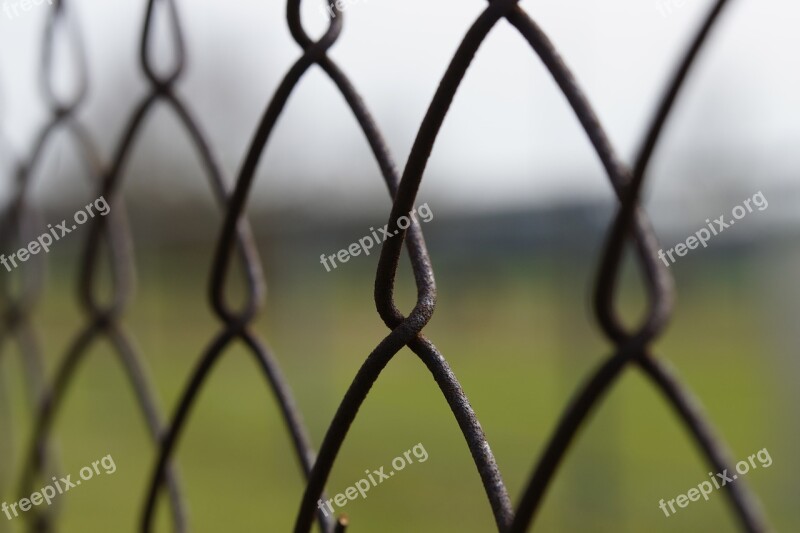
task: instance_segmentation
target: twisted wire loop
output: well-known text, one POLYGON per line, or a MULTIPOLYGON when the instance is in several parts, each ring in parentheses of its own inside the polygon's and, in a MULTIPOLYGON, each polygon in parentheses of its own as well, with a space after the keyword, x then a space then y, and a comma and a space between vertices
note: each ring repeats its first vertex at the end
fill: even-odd
MULTIPOLYGON (((308 533, 316 517, 321 532, 346 532, 349 518, 327 516, 316 508, 348 432, 371 389, 393 357, 407 346, 427 368, 448 404, 470 450, 499 532, 518 533, 531 528, 546 492, 581 427, 630 363, 642 371, 674 410, 708 463, 718 472, 730 467, 730 456, 691 394, 668 366, 653 355, 650 346, 663 331, 673 308, 673 279, 657 259, 658 239, 639 201, 652 155, 685 79, 728 1, 716 0, 683 57, 651 121, 632 168, 619 158, 581 87, 546 34, 514 0, 489 0, 458 46, 426 112, 401 175, 378 126, 350 80, 328 54, 343 30, 344 15, 333 2, 327 30, 318 40, 311 39, 301 23, 301 0, 287 0, 287 24, 302 52, 268 102, 248 148, 235 183, 230 184, 196 119, 176 90, 187 60, 180 18, 174 0, 147 0, 138 59, 149 89, 131 111, 108 165, 103 164, 89 132, 75 116, 88 94, 88 71, 77 24, 62 0, 55 0, 45 30, 41 83, 51 117, 36 137, 28 163, 14 163, 13 195, 0 227, 0 250, 33 239, 39 214, 28 198, 33 174, 54 131, 64 128, 78 147, 87 175, 95 178, 97 191, 113 206, 110 215, 92 219, 79 270, 78 297, 87 321, 67 349, 49 389, 45 380, 42 355, 32 317, 43 286, 44 258, 35 257, 11 276, 0 276, 0 358, 8 343, 16 341, 22 358, 28 393, 37 411, 32 443, 22 467, 21 494, 30 494, 35 477, 59 470, 50 438, 54 421, 79 367, 94 343, 106 338, 124 370, 157 451, 142 510, 140 530, 151 532, 161 490, 166 488, 175 532, 190 531, 179 480, 172 459, 199 393, 232 343, 240 341, 255 361, 277 403, 306 484, 295 519, 294 533, 308 533), (619 203, 599 265, 593 303, 599 326, 614 345, 614 352, 588 377, 564 411, 535 466, 515 510, 482 428, 460 384, 443 355, 423 331, 436 309, 436 287, 433 269, 419 222, 412 216, 409 228, 400 228, 399 219, 411 212, 437 137, 472 60, 494 26, 504 18, 522 35, 556 82, 598 156, 619 203), (392 199, 387 233, 398 237, 383 241, 375 278, 374 299, 377 312, 389 331, 358 369, 315 453, 288 383, 271 350, 251 328, 264 302, 265 289, 260 259, 246 215, 246 206, 258 166, 277 122, 303 76, 315 65, 325 71, 357 120, 392 199), (197 360, 168 423, 164 425, 142 359, 121 321, 133 293, 134 270, 130 231, 120 192, 124 170, 146 118, 159 101, 171 109, 192 143, 224 218, 214 254, 208 288, 210 304, 221 325, 197 360), (633 329, 623 324, 616 311, 615 302, 623 254, 631 240, 649 304, 641 324, 633 329), (71 94, 61 94, 54 81, 54 51, 61 33, 71 40, 78 78, 71 94), (405 315, 394 300, 396 274, 405 244, 417 289, 416 305, 405 315), (155 20, 167 16, 174 62, 158 69, 154 58, 155 20), (238 307, 227 301, 231 264, 236 263, 245 282, 245 299, 238 307), (111 279, 110 297, 102 298, 97 287, 104 252, 111 279)), ((741 480, 724 488, 741 528, 752 533, 769 530, 757 502, 741 480)), ((32 531, 54 531, 53 514, 38 513, 29 524, 32 531)))
MULTIPOLYGON (((93 344, 103 336, 109 341, 134 392, 153 442, 160 447, 163 429, 156 398, 142 360, 120 321, 133 291, 133 263, 129 231, 123 205, 117 199, 116 193, 126 158, 132 148, 136 134, 148 112, 158 100, 163 99, 172 107, 197 147, 212 184, 212 189, 220 202, 224 202, 225 192, 224 180, 204 138, 190 113, 172 91, 172 85, 178 78, 184 62, 181 36, 174 5, 169 0, 151 0, 148 4, 142 40, 141 62, 147 78, 151 83, 151 90, 135 109, 108 168, 101 168, 94 149, 85 159, 95 165, 91 174, 101 177, 97 189, 113 208, 109 216, 94 218, 89 228, 89 237, 81 262, 78 297, 88 319, 86 327, 77 335, 57 369, 52 389, 48 391, 40 407, 34 433, 34 451, 45 442, 78 368, 93 344), (151 66, 147 46, 150 39, 155 1, 166 3, 172 17, 172 37, 177 49, 177 59, 172 71, 160 77, 151 66), (100 278, 101 247, 106 248, 111 284, 111 301, 102 302, 96 291, 94 281, 100 278)), ((65 13, 63 0, 56 3, 47 32, 44 69, 45 92, 57 118, 63 120, 70 117, 87 92, 85 65, 81 60, 81 79, 75 97, 66 102, 56 96, 56 90, 46 83, 51 77, 53 36, 65 13)), ((177 532, 187 529, 179 482, 172 465, 166 468, 165 481, 168 487, 174 527, 177 532)), ((33 453, 27 462, 22 481, 22 494, 28 494, 41 464, 33 453)), ((86 149, 89 137, 85 129, 80 129, 76 135, 86 149)))
MULTIPOLYGON (((319 64, 337 85, 356 116, 389 183, 395 186, 398 180, 383 139, 361 100, 345 76, 332 61, 325 57, 325 52, 335 41, 341 31, 342 15, 332 19, 328 29, 319 42, 313 42, 301 26, 299 1, 289 0, 287 13, 291 34, 304 50, 303 55, 288 72, 268 106, 251 143, 227 208, 221 234, 215 254, 210 285, 211 305, 224 324, 224 328, 203 356, 193 374, 170 424, 153 476, 142 520, 142 530, 150 531, 158 483, 163 473, 164 465, 172 452, 185 425, 195 398, 208 377, 213 366, 221 357, 226 347, 236 339, 241 339, 258 361, 278 402, 304 475, 310 476, 315 459, 314 451, 293 401, 288 383, 282 375, 271 351, 263 347, 249 327, 258 312, 263 296, 260 292, 248 301, 240 312, 233 311, 225 300, 225 288, 238 228, 242 226, 246 200, 260 159, 270 134, 293 89, 307 69, 315 63, 319 64)), ((336 523, 319 510, 317 517, 321 530, 326 532, 345 531, 347 524, 346 520, 340 518, 336 523)))
MULTIPOLYGON (((613 300, 620 271, 626 238, 632 236, 639 243, 637 249, 653 251, 657 248, 655 233, 648 227, 643 227, 644 235, 636 232, 636 223, 644 219, 639 200, 649 162, 681 88, 704 43, 728 1, 718 0, 711 8, 675 73, 648 129, 625 188, 619 195, 621 204, 608 237, 598 274, 595 293, 595 310, 602 328, 616 346, 616 353, 600 366, 580 390, 564 413, 533 473, 520 502, 511 532, 524 531, 532 521, 547 488, 576 433, 592 409, 596 406, 627 364, 633 361, 654 384, 673 408, 711 467, 718 471, 730 470, 732 462, 723 442, 713 431, 697 402, 666 365, 653 357, 649 346, 663 331, 672 308, 672 283, 664 266, 657 264, 657 284, 650 286, 648 292, 651 298, 647 317, 638 330, 631 332, 624 330, 614 312, 613 300)), ((769 527, 754 496, 747 491, 745 484, 725 485, 727 496, 741 527, 750 532, 768 531, 769 527)), ((556 51, 551 47, 538 52, 555 58, 556 51)), ((655 262, 655 253, 649 253, 649 260, 655 262)))
MULTIPOLYGON (((32 258, 30 268, 12 272, 0 272, 0 356, 0 363, 9 343, 16 343, 20 356, 23 375, 23 384, 30 413, 35 411, 44 395, 45 375, 42 350, 32 316, 41 295, 44 279, 44 265, 41 258, 32 258)), ((10 146, 2 146, 3 153, 10 161, 9 168, 11 199, 0 216, 0 252, 4 253, 14 248, 17 244, 29 242, 33 237, 33 227, 38 220, 37 213, 33 208, 23 209, 19 201, 22 184, 28 177, 25 166, 12 152, 10 146)), ((11 473, 14 464, 13 411, 4 390, 0 390, 0 397, 7 423, 0 433, 6 453, 4 459, 11 473)), ((38 451, 40 461, 48 471, 57 472, 56 459, 53 448, 49 445, 38 451)), ((0 480, 0 491, 7 490, 7 478, 0 480)), ((0 387, 5 388, 6 376, 0 374, 0 387)), ((5 142, 4 136, 0 141, 5 142)))
MULTIPOLYGON (((407 246, 417 289, 417 303, 406 318, 396 306, 393 298, 394 278, 407 231, 398 227, 397 220, 413 209, 414 196, 404 192, 387 151, 376 151, 376 146, 385 147, 377 131, 364 128, 377 160, 387 159, 380 166, 394 201, 389 222, 389 233, 402 238, 385 240, 382 248, 375 285, 375 302, 378 313, 391 332, 368 356, 347 391, 326 433, 302 500, 295 525, 295 533, 309 532, 315 503, 319 497, 350 427, 371 388, 393 356, 406 345, 420 358, 432 375, 455 417, 469 448, 479 473, 499 530, 505 529, 513 517, 511 502, 498 467, 478 420, 460 384, 441 353, 421 332, 432 316, 435 307, 436 291, 433 271, 419 223, 413 219, 408 231, 407 246)), ((302 65, 302 70, 284 81, 292 84, 287 93, 307 67, 309 54, 327 73, 330 60, 325 54, 336 39, 327 39, 328 33, 317 43, 311 43, 302 32, 299 19, 299 1, 290 1, 289 22, 293 34, 306 53, 295 66, 302 65)), ((407 183, 406 174, 420 161, 419 148, 416 142, 402 179, 407 183)), ((331 29, 342 22, 342 14, 337 10, 331 21, 331 29)), ((351 99, 343 86, 337 82, 351 107, 361 99, 351 99)), ((363 122, 357 111, 353 109, 363 126, 363 122)))
MULTIPOLYGON (((407 326, 413 336, 419 334, 432 313, 434 300, 433 277, 425 278, 415 269, 418 285, 418 303, 404 323, 392 299, 395 276, 405 232, 396 221, 412 208, 434 142, 457 90, 473 57, 493 26, 504 17, 519 30, 543 61, 564 93, 599 155, 622 204, 607 245, 597 284, 596 308, 601 326, 618 348, 618 354, 603 365, 565 415, 535 471, 511 523, 502 521, 503 514, 495 513, 500 530, 523 531, 528 527, 547 487, 580 424, 627 361, 634 359, 661 391, 676 411, 713 467, 723 470, 729 463, 722 444, 713 434, 690 396, 661 364, 651 357, 645 346, 663 329, 672 305, 672 283, 666 270, 655 261, 656 238, 637 202, 646 167, 679 89, 710 30, 726 2, 721 0, 712 9, 681 65, 654 120, 632 173, 621 164, 595 115, 574 79, 545 35, 517 4, 516 0, 496 0, 491 2, 467 33, 443 77, 415 140, 389 217, 389 234, 396 232, 401 237, 383 243, 377 275, 375 293, 377 309, 390 328, 407 326), (650 310, 643 325, 635 334, 627 333, 613 313, 612 299, 625 239, 629 234, 633 236, 647 283, 650 310)), ((370 356, 348 392, 323 444, 314 473, 324 480, 343 438, 342 425, 349 423, 373 382, 399 342, 390 335, 370 356)), ((742 526, 749 531, 765 531, 766 525, 755 503, 742 486, 729 487, 728 495, 742 526)), ((317 476, 313 475, 300 510, 296 531, 308 531, 308 514, 315 498, 317 476)))
MULTIPOLYGON (((3 226, 0 232, 0 250, 8 250, 16 244, 22 245, 35 239, 43 223, 36 207, 30 203, 29 190, 48 144, 55 133, 61 129, 67 131, 79 150, 90 175, 99 175, 96 171, 97 155, 84 129, 73 115, 87 95, 88 77, 77 27, 69 15, 61 0, 56 0, 48 18, 44 34, 40 75, 40 86, 51 117, 35 137, 32 152, 26 164, 15 160, 13 167, 12 197, 3 217, 3 226), (54 63, 53 57, 58 31, 65 31, 74 52, 77 85, 72 95, 59 97, 52 75, 54 63)), ((47 400, 49 393, 46 385, 42 351, 31 318, 44 285, 45 258, 39 255, 31 256, 25 267, 14 271, 11 276, 2 276, 1 289, 6 306, 3 319, 3 331, 0 335, 1 347, 7 336, 16 335, 20 347, 32 411, 37 411, 47 400), (15 297, 11 288, 13 275, 20 280, 19 295, 15 297)), ((37 474, 48 475, 57 473, 59 469, 52 443, 42 439, 34 442, 30 452, 31 476, 37 474)), ((34 509, 29 516, 31 530, 48 531, 53 528, 52 513, 34 509)))
MULTIPOLYGON (((178 79, 181 63, 167 76, 157 76, 149 64, 146 46, 142 45, 142 60, 148 76, 160 92, 171 101, 192 133, 206 165, 215 182, 221 202, 226 208, 223 245, 217 247, 210 289, 211 306, 224 326, 214 338, 199 360, 180 399, 177 407, 165 432, 151 478, 141 519, 141 530, 151 531, 160 486, 196 398, 212 369, 232 343, 240 339, 263 374, 278 404, 304 475, 308 475, 315 460, 314 453, 300 414, 296 407, 289 387, 270 348, 261 342, 250 328, 250 324, 256 317, 264 297, 264 283, 258 256, 249 226, 242 214, 244 202, 238 187, 229 201, 217 167, 194 122, 172 94, 171 86, 178 79), (226 301, 225 292, 227 268, 235 256, 240 260, 245 273, 247 285, 246 300, 241 310, 236 310, 226 301), (224 272, 218 272, 220 260, 224 256, 224 272), (237 205, 237 194, 240 199, 237 205)), ((334 521, 320 512, 318 518, 322 531, 334 531, 334 521)), ((178 30, 175 6, 169 1, 174 31, 178 30)), ((148 18, 152 14, 153 4, 151 0, 148 9, 148 18)))

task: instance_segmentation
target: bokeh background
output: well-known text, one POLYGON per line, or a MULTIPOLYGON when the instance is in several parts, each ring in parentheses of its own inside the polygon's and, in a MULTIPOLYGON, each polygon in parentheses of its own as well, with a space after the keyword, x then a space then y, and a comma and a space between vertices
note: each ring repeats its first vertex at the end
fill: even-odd
MULTIPOLYGON (((505 21, 492 31, 460 89, 434 150, 418 197, 435 215, 423 228, 437 278, 438 306, 426 333, 449 360, 481 421, 513 499, 517 499, 566 402, 611 349, 591 313, 590 296, 601 247, 616 204, 612 190, 583 131, 538 58, 505 21)), ((674 318, 656 348, 697 396, 737 461, 767 447, 774 463, 743 478, 756 493, 777 531, 797 531, 800 525, 797 507, 798 393, 800 206, 800 73, 796 66, 800 5, 789 0, 733 1, 693 70, 652 163, 645 203, 663 247, 671 247, 760 190, 770 204, 672 265, 678 297, 674 318)), ((391 201, 367 145, 339 93, 318 68, 312 68, 292 97, 260 165, 248 209, 268 283, 265 307, 254 329, 276 353, 317 447, 343 395, 364 358, 387 333, 371 299, 378 254, 354 258, 330 273, 319 264, 320 253, 332 254, 386 222, 391 201)), ((137 291, 122 322, 147 362, 163 414, 171 413, 195 363, 220 327, 207 301, 211 259, 223 219, 196 155, 172 112, 163 106, 150 116, 123 173, 122 200, 132 222, 137 291)), ((536 526, 540 531, 733 531, 736 525, 720 492, 666 519, 656 505, 708 479, 708 469, 661 396, 633 369, 625 373, 585 427, 551 488, 536 526)), ((354 531, 492 531, 495 526, 477 473, 456 423, 428 372, 409 350, 401 351, 382 374, 350 431, 327 488, 334 495, 419 442, 431 456, 344 508, 354 531)), ((289 531, 302 495, 302 479, 272 397, 247 351, 236 345, 227 352, 202 394, 176 455, 195 531, 289 531)), ((521 4, 552 38, 588 95, 619 153, 630 158, 676 61, 711 2, 523 0, 521 4)), ((301 52, 288 31, 283 2, 177 0, 189 63, 178 86, 232 182, 260 116, 284 73, 301 52)), ((486 2, 458 0, 387 2, 360 0, 347 7, 343 34, 330 53, 362 93, 401 169, 422 117, 454 50, 486 2)), ((108 344, 95 344, 59 415, 55 434, 64 472, 73 472, 107 454, 114 455, 118 472, 83 485, 59 501, 63 532, 134 531, 155 455, 140 414, 108 344)), ((134 106, 148 89, 137 58, 145 9, 144 0, 73 0, 69 6, 81 26, 91 92, 78 114, 108 162, 134 106)), ((51 6, 45 3, 12 18, 0 12, 0 197, 10 200, 14 164, 30 157, 32 141, 49 118, 39 83, 42 37, 51 6)), ((78 257, 90 232, 84 226, 48 253, 46 286, 32 319, 45 356, 48 379, 86 319, 77 301, 78 257)), ((33 431, 18 345, 5 341, 0 351, 0 499, 15 502, 21 461, 33 431)), ((56 223, 97 196, 69 137, 57 134, 33 176, 31 198, 46 222, 56 223)), ((631 262, 619 300, 633 323, 644 309, 641 281, 631 262)), ((57 46, 57 83, 67 92, 75 80, 72 45, 57 46)), ((323 1, 303 3, 304 23, 316 35, 324 31, 323 1)), ((167 24, 158 28, 154 50, 166 67, 172 60, 167 24)), ((414 303, 413 277, 403 269, 397 298, 408 310, 414 303)), ((23 531, 24 521, 0 518, 0 532, 23 531)), ((164 505, 160 505, 160 531, 170 531, 164 505)))

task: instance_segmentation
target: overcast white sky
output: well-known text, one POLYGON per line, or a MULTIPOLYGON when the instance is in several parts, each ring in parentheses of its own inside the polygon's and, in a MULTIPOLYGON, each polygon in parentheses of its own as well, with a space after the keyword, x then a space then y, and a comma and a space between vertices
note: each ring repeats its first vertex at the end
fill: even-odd
MULTIPOLYGON (((669 194, 691 185, 705 191, 719 183, 754 190, 793 186, 800 175, 800 73, 797 56, 800 46, 800 4, 795 0, 733 0, 687 86, 654 163, 649 195, 669 194)), ((565 101, 530 48, 508 23, 503 22, 491 33, 468 74, 435 147, 420 194, 443 202, 477 208, 548 203, 578 196, 612 196, 598 161, 565 101)), ((678 8, 672 0, 523 0, 521 4, 551 37, 584 88, 620 153, 630 158, 669 72, 711 1, 687 0, 678 8), (673 5, 667 18, 656 9, 659 3, 673 5)), ((285 24, 285 2, 266 0, 176 0, 187 39, 189 65, 180 87, 231 175, 238 168, 259 117, 279 81, 300 53, 285 24)), ((486 2, 479 0, 350 0, 342 35, 331 53, 362 94, 384 132, 399 166, 403 165, 425 110, 457 45, 486 2)), ((308 203, 387 196, 366 145, 340 95, 319 68, 310 72, 292 98, 260 168, 255 199, 308 203)), ((131 108, 146 90, 137 61, 139 35, 143 21, 145 0, 72 0, 84 32, 93 93, 83 113, 108 159, 131 108)), ((49 6, 45 3, 13 19, 0 13, 0 126, 16 152, 22 154, 47 117, 36 85, 41 35, 49 6)), ((148 125, 136 159, 165 146, 184 159, 192 159, 172 118, 161 111, 148 125)), ((164 191, 206 190, 203 179, 148 175, 141 180, 164 191)), ((310 31, 323 29, 322 0, 304 0, 304 16, 310 31)), ((39 188, 47 192, 59 176, 46 176, 39 188)))

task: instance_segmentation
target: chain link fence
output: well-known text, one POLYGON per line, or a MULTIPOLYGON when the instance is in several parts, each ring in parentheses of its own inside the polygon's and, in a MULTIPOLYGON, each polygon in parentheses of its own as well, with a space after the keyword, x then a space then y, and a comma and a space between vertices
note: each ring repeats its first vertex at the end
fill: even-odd
MULTIPOLYGON (((301 0, 287 0, 287 24, 301 51, 265 108, 236 180, 226 179, 192 110, 176 92, 187 58, 179 14, 171 0, 147 0, 139 54, 142 75, 148 84, 148 92, 132 109, 109 162, 101 159, 91 131, 79 120, 77 112, 88 96, 89 77, 82 51, 82 33, 67 0, 56 0, 48 15, 41 67, 41 81, 50 115, 25 158, 14 162, 13 197, 2 219, 2 250, 10 250, 32 240, 39 215, 30 199, 31 177, 41 162, 44 147, 57 132, 68 134, 78 147, 93 188, 113 206, 109 216, 92 218, 80 262, 79 294, 85 322, 60 360, 52 381, 44 377, 41 339, 35 329, 37 305, 42 298, 43 255, 32 257, 26 268, 0 278, 3 297, 0 348, 18 344, 34 425, 32 444, 18 460, 25 464, 18 494, 29 494, 37 477, 47 478, 59 471, 52 444, 53 425, 91 346, 102 340, 108 342, 127 377, 157 453, 138 526, 141 531, 151 531, 158 498, 168 499, 174 531, 189 531, 182 484, 171 459, 199 393, 211 378, 211 370, 236 342, 244 345, 259 367, 279 407, 306 484, 296 512, 295 533, 307 532, 316 521, 322 531, 344 531, 348 524, 316 509, 346 436, 370 390, 392 358, 406 346, 427 366, 458 424, 481 480, 499 532, 533 531, 546 492, 583 424, 626 370, 641 372, 674 410, 709 465, 716 471, 731 469, 730 457, 689 391, 651 347, 662 331, 672 311, 673 287, 668 269, 657 260, 657 238, 639 203, 649 164, 671 109, 709 33, 716 28, 729 1, 718 0, 703 21, 666 88, 632 165, 620 158, 577 81, 541 28, 514 0, 491 0, 463 37, 431 101, 404 166, 400 172, 379 128, 352 82, 328 54, 343 30, 344 14, 333 5, 328 29, 315 41, 301 25, 301 0), (490 30, 505 18, 524 38, 552 76, 594 147, 620 203, 600 259, 593 308, 603 332, 616 348, 602 359, 565 408, 542 454, 536 458, 520 499, 514 504, 471 404, 444 356, 424 331, 436 308, 435 276, 418 220, 405 230, 397 220, 412 209, 438 134, 467 69, 490 30), (398 236, 383 243, 375 281, 374 298, 377 312, 389 332, 364 361, 345 394, 318 450, 311 443, 278 363, 251 326, 265 298, 262 267, 245 214, 256 171, 277 122, 299 81, 312 67, 319 67, 341 92, 371 149, 393 202, 388 218, 389 232, 398 236), (141 356, 121 318, 132 296, 131 234, 120 196, 125 166, 144 121, 158 103, 173 111, 197 151, 224 218, 214 255, 209 300, 219 324, 193 369, 175 409, 167 417, 160 411, 141 356), (620 321, 615 303, 625 246, 632 246, 645 287, 649 307, 643 324, 633 328, 620 321), (66 32, 80 59, 76 62, 77 90, 66 97, 53 87, 55 33, 66 32), (405 243, 417 290, 416 306, 406 313, 394 301, 395 278, 405 243), (167 22, 178 58, 167 72, 155 68, 151 43, 156 23, 167 22), (231 306, 226 290, 232 276, 239 276, 246 286, 246 299, 240 307, 231 306), (110 298, 97 287, 100 276, 111 280, 110 298)), ((723 488, 741 529, 752 532, 768 531, 767 521, 743 481, 723 488)), ((37 510, 28 517, 32 531, 53 531, 58 523, 56 512, 37 510)))

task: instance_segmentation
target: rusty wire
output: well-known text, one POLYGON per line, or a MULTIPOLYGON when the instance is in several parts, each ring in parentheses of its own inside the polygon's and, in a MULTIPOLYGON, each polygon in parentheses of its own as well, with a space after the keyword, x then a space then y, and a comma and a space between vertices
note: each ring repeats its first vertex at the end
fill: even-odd
MULTIPOLYGON (((302 52, 271 97, 253 136, 237 178, 231 187, 196 120, 177 92, 186 57, 179 15, 173 0, 147 0, 140 46, 140 66, 150 88, 131 112, 109 164, 102 164, 87 129, 74 116, 88 94, 89 80, 79 38, 72 42, 78 57, 79 88, 68 98, 59 98, 51 80, 53 70, 52 49, 56 30, 66 29, 81 36, 63 0, 56 0, 45 34, 41 84, 52 117, 37 137, 29 162, 17 165, 13 202, 5 213, 1 236, 4 250, 14 242, 24 242, 37 212, 28 200, 31 178, 52 132, 64 127, 75 141, 97 190, 112 206, 113 215, 92 220, 80 270, 79 297, 87 322, 63 356, 50 386, 44 384, 42 359, 32 318, 42 285, 42 263, 22 271, 20 293, 15 295, 6 276, 0 282, 3 298, 0 349, 13 337, 19 343, 32 399, 36 406, 36 424, 22 479, 23 495, 37 476, 56 469, 52 454, 51 427, 80 363, 100 336, 109 339, 131 384, 157 451, 139 527, 144 532, 151 531, 160 490, 167 488, 175 531, 189 531, 178 475, 170 462, 196 399, 214 367, 232 343, 241 340, 259 366, 279 406, 306 485, 296 514, 295 533, 309 532, 315 517, 324 532, 344 531, 348 523, 314 511, 353 420, 389 361, 404 347, 410 347, 431 374, 458 423, 480 477, 499 532, 520 532, 531 529, 543 498, 578 431, 626 367, 632 364, 642 371, 672 407, 710 466, 721 472, 731 464, 721 438, 716 436, 688 390, 649 347, 662 332, 672 310, 673 286, 668 270, 656 260, 657 238, 639 201, 648 165, 685 78, 729 1, 716 0, 668 84, 632 168, 619 159, 590 103, 549 38, 515 0, 491 0, 467 32, 447 68, 423 120, 402 173, 398 171, 383 136, 349 78, 327 54, 342 33, 344 14, 336 8, 325 33, 314 42, 302 26, 299 0, 287 0, 287 24, 302 52), (420 225, 414 218, 408 230, 400 228, 397 220, 413 207, 434 143, 469 65, 491 29, 504 18, 521 34, 556 82, 596 151, 620 204, 599 265, 594 302, 598 323, 615 348, 574 395, 535 465, 518 504, 513 505, 488 442, 463 389, 444 357, 423 331, 435 310, 436 290, 433 270, 420 225), (377 313, 390 331, 365 359, 345 394, 316 455, 275 357, 250 327, 264 300, 264 282, 258 255, 246 218, 246 206, 258 166, 278 119, 301 78, 315 65, 322 69, 340 92, 363 132, 393 203, 388 219, 389 232, 398 236, 383 243, 376 275, 374 296, 377 313), (220 328, 200 357, 167 424, 163 424, 140 354, 134 349, 121 319, 133 290, 132 251, 120 191, 125 166, 145 119, 159 100, 170 107, 194 145, 214 195, 225 215, 215 253, 209 288, 210 305, 220 321, 220 328), (647 292, 649 308, 641 325, 633 329, 620 323, 614 303, 625 245, 632 243, 647 292), (403 245, 407 247, 417 290, 416 305, 405 315, 394 303, 394 285, 403 245), (158 73, 150 51, 155 17, 167 17, 176 61, 166 73, 158 73), (238 260, 248 293, 239 311, 227 304, 225 291, 233 262, 238 260), (112 281, 112 300, 102 303, 94 290, 105 245, 112 281)), ((763 532, 769 529, 754 498, 742 482, 724 487, 733 511, 744 531, 763 532)), ((31 529, 54 531, 56 520, 40 514, 31 529)))

